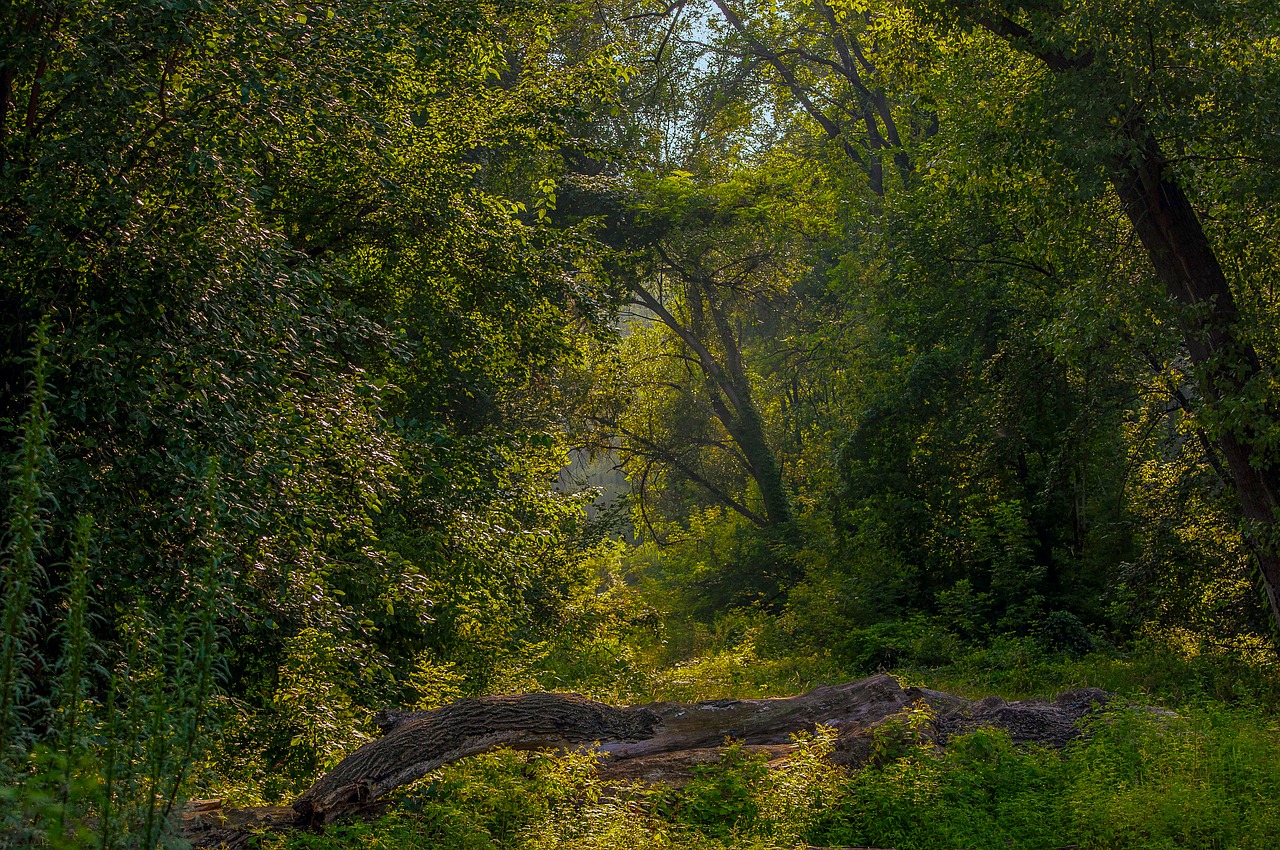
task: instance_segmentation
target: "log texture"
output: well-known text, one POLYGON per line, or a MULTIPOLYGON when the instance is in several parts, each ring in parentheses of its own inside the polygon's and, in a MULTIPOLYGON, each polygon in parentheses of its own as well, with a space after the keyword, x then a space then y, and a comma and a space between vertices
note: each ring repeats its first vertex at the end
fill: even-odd
POLYGON ((321 825, 342 815, 365 810, 385 794, 453 761, 503 746, 525 749, 589 747, 605 758, 604 772, 616 778, 652 779, 684 761, 698 762, 728 738, 784 755, 794 733, 812 731, 819 723, 839 730, 833 761, 851 765, 862 764, 870 753, 870 732, 878 723, 916 703, 924 702, 934 713, 933 731, 940 744, 950 735, 988 724, 1007 728, 1015 741, 1061 746, 1080 732, 1075 721, 1108 700, 1105 692, 1094 690, 1070 692, 1051 702, 1032 700, 1010 703, 993 696, 976 703, 936 691, 901 687, 893 677, 881 674, 853 683, 822 687, 798 696, 768 699, 729 699, 690 703, 663 702, 627 707, 608 706, 573 694, 540 693, 465 699, 435 710, 423 712, 383 712, 377 719, 385 735, 361 747, 324 775, 293 804, 300 825, 321 825))

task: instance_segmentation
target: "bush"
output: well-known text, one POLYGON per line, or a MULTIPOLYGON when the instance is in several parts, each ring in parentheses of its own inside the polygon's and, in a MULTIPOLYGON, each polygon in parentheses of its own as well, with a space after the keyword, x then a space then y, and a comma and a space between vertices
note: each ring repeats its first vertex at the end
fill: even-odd
POLYGON ((928 850, 961 847, 1002 847, 1051 850, 1069 845, 1098 850, 1191 847, 1270 848, 1280 836, 1280 814, 1258 802, 1280 794, 1280 728, 1255 710, 1212 704, 1177 715, 1140 709, 1106 712, 1093 722, 1090 736, 1061 753, 1034 747, 1016 747, 1002 730, 984 729, 951 739, 945 752, 918 749, 901 759, 854 773, 804 838, 812 844, 893 846, 905 850, 928 850))
POLYGON ((695 827, 707 835, 723 839, 736 832, 747 832, 755 826, 760 813, 760 801, 757 793, 758 787, 767 781, 769 773, 765 757, 745 750, 740 743, 733 743, 724 750, 718 763, 694 766, 694 777, 678 794, 660 795, 658 811, 676 823, 695 827))

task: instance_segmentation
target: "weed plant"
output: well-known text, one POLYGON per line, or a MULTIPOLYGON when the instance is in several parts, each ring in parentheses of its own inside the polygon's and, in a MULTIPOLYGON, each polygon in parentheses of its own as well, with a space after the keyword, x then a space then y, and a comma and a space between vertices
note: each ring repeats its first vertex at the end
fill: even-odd
POLYGON ((46 482, 54 459, 49 447, 52 424, 47 410, 48 326, 42 322, 33 338, 31 400, 21 424, 9 483, 8 536, 3 567, 4 606, 0 629, 0 847, 100 848, 156 848, 180 844, 173 822, 190 784, 187 769, 198 761, 205 744, 211 700, 221 671, 217 611, 229 581, 218 548, 218 465, 210 461, 203 478, 199 528, 204 558, 179 570, 185 601, 176 619, 155 616, 142 598, 120 605, 114 636, 104 640, 94 627, 103 625, 93 613, 93 521, 78 514, 63 529, 52 519, 46 482), (49 538, 64 533, 67 558, 56 570, 46 570, 42 560, 56 551, 49 538), (65 583, 51 587, 50 575, 65 575, 65 583))

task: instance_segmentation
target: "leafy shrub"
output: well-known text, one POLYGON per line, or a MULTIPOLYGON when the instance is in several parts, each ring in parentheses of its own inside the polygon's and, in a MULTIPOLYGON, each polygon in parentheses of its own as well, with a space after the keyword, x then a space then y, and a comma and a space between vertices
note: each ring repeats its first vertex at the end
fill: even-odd
POLYGON ((1280 793, 1280 743, 1276 723, 1251 710, 1212 705, 1176 715, 1131 709, 1105 713, 1092 723, 1091 736, 1060 753, 1035 747, 1016 747, 1003 730, 983 729, 952 739, 945 751, 915 750, 903 758, 854 773, 842 787, 839 799, 821 812, 805 839, 814 844, 893 846, 900 848, 1008 847, 1049 850, 1073 843, 1081 848, 1272 847, 1280 833, 1280 815, 1256 803, 1280 793))
POLYGON ((696 827, 706 835, 723 838, 733 833, 751 831, 760 815, 760 803, 756 791, 768 778, 765 756, 748 752, 739 741, 728 745, 718 761, 710 765, 694 766, 694 778, 677 794, 660 798, 659 811, 675 823, 696 827))
POLYGON ((1068 611, 1054 611, 1045 615, 1039 624, 1038 635, 1044 646, 1050 651, 1064 652, 1075 655, 1085 654, 1094 648, 1094 639, 1080 618, 1068 611))
POLYGON ((906 620, 874 624, 865 628, 851 630, 835 651, 836 658, 851 670, 866 673, 892 669, 906 664, 928 666, 947 663, 959 649, 959 643, 945 628, 923 616, 917 615, 906 620))

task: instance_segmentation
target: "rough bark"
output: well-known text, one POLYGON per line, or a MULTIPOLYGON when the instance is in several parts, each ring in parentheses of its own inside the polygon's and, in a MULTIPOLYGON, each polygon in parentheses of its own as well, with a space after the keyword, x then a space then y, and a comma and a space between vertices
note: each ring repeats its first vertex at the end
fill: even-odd
POLYGON ((716 748, 730 738, 779 758, 787 753, 794 733, 812 731, 817 724, 835 727, 838 732, 833 762, 854 766, 867 761, 874 727, 908 706, 922 702, 934 712, 933 731, 940 744, 953 734, 987 724, 1007 728, 1015 741, 1060 746, 1079 733, 1074 721, 1108 700, 1104 691, 1074 691, 1051 703, 1034 700, 1009 704, 995 697, 976 703, 936 691, 902 687, 889 675, 878 675, 854 683, 822 687, 798 696, 771 699, 717 700, 694 703, 663 702, 618 708, 570 694, 534 694, 466 699, 429 712, 385 712, 379 719, 383 737, 360 748, 321 778, 292 805, 300 824, 321 825, 345 814, 366 810, 387 792, 414 781, 445 764, 501 746, 524 748, 590 747, 603 757, 605 778, 679 783, 695 764, 716 758, 716 748))

